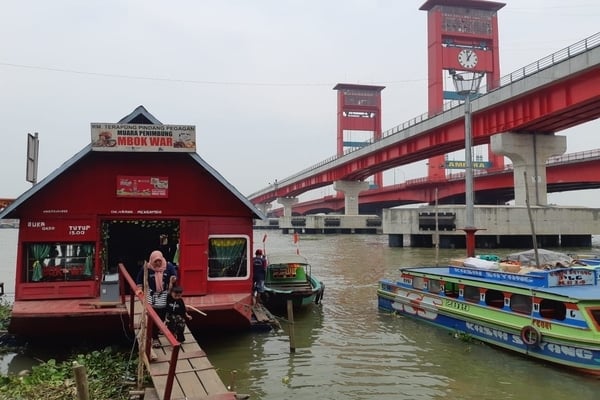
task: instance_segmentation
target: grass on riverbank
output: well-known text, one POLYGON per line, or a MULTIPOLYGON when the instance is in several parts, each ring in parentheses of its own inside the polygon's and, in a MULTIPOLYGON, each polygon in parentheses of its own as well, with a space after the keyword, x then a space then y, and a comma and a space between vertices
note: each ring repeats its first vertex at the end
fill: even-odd
MULTIPOLYGON (((73 369, 74 362, 85 366, 88 382, 90 399, 99 400, 125 400, 130 398, 129 391, 133 387, 128 384, 137 375, 137 359, 129 361, 128 354, 116 351, 108 347, 102 350, 91 351, 85 354, 76 354, 61 362, 51 359, 32 367, 30 371, 26 371, 17 375, 0 376, 0 400, 72 400, 78 397, 74 378, 73 369)), ((10 305, 5 302, 0 301, 0 327, 5 330, 8 325, 11 310, 10 305)), ((19 349, 3 347, 1 353, 18 352, 19 349)))
POLYGON ((57 362, 52 359, 33 367, 29 373, 17 376, 13 375, 0 377, 0 399, 23 400, 71 400, 75 398, 77 393, 73 372, 74 361, 85 366, 88 380, 90 399, 101 400, 124 400, 130 398, 129 391, 132 387, 124 383, 129 376, 135 377, 135 368, 137 364, 128 365, 125 355, 113 352, 110 348, 100 351, 94 351, 88 354, 78 354, 67 361, 57 362))

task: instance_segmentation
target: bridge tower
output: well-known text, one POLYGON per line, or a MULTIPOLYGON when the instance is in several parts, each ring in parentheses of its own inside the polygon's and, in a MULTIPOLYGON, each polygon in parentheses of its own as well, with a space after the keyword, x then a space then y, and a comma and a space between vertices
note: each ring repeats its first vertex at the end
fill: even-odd
MULTIPOLYGON (((498 87, 500 78, 497 11, 506 5, 505 3, 477 0, 427 0, 419 9, 428 12, 427 26, 428 38, 428 111, 430 116, 443 111, 444 100, 453 100, 459 98, 455 92, 444 91, 444 82, 449 81, 447 71, 464 71, 485 73, 485 80, 488 90, 498 87)), ((428 165, 428 176, 430 180, 445 180, 445 155, 430 157, 428 165)), ((493 154, 488 145, 488 159, 492 166, 500 168, 504 166, 504 156, 493 154)))
MULTIPOLYGON (((378 86, 354 84, 345 84, 339 83, 333 89, 338 91, 337 100, 337 155, 342 156, 346 148, 357 148, 367 146, 372 139, 377 140, 381 139, 382 133, 381 110, 381 91, 386 87, 382 86, 378 86), (364 131, 372 133, 368 140, 364 140, 363 136, 361 140, 348 140, 350 131, 364 131)), ((379 172, 374 175, 374 184, 380 188, 383 186, 383 173, 379 172)))

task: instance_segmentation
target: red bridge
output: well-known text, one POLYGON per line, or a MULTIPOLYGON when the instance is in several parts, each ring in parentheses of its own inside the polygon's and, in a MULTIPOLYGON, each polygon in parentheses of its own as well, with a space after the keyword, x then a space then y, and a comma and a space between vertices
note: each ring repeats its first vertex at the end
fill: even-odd
MULTIPOLYGON (((596 119, 600 116, 600 33, 502 77, 496 88, 471 101, 473 145, 489 144, 493 135, 509 132, 516 134, 535 134, 541 139, 580 124, 596 119)), ((330 185, 337 181, 362 181, 375 174, 389 169, 464 149, 465 145, 464 104, 448 103, 444 112, 434 115, 422 115, 384 132, 381 138, 364 147, 340 156, 332 157, 257 192, 247 197, 255 204, 267 204, 279 198, 292 198, 311 190, 330 185)), ((433 201, 435 188, 439 189, 438 198, 446 203, 464 202, 464 180, 462 176, 437 179, 416 179, 402 184, 361 192, 359 202, 361 209, 374 205, 381 207, 433 201)), ((594 153, 573 155, 563 161, 553 159, 548 170, 548 191, 559 191, 596 188, 600 186, 597 170, 598 161, 594 153)), ((478 203, 501 204, 514 197, 513 178, 510 170, 502 171, 488 170, 484 176, 475 176, 475 198, 478 203)), ((295 212, 339 210, 344 200, 331 196, 294 207, 295 212)))
MULTIPOLYGON (((458 173, 447 176, 448 180, 433 183, 427 178, 410 179, 400 184, 386 186, 380 189, 369 190, 361 193, 359 210, 361 214, 380 214, 381 209, 410 204, 425 203, 433 204, 435 200, 435 189, 438 189, 437 197, 440 204, 464 204, 465 200, 464 181, 464 173, 458 173)), ((550 159, 547 164, 548 172, 548 192, 558 192, 600 188, 600 149, 568 154, 550 159)), ((500 170, 489 169, 476 174, 474 178, 475 199, 477 204, 505 204, 514 198, 513 171, 511 164, 500 170)), ((295 215, 303 215, 321 213, 341 212, 344 208, 344 197, 330 195, 319 199, 303 202, 294 206, 293 210, 295 215)), ((280 208, 270 214, 274 217, 280 217, 284 211, 280 208)))

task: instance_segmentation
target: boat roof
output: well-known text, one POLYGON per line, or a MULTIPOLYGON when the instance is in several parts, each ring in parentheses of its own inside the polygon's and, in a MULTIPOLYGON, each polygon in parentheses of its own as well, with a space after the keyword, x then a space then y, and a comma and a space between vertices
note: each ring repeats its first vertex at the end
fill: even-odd
POLYGON ((440 267, 419 267, 401 268, 400 272, 421 275, 437 275, 442 279, 446 277, 459 278, 463 282, 467 281, 501 285, 557 295, 580 300, 600 300, 600 287, 598 283, 600 275, 600 268, 592 268, 588 267, 547 270, 541 270, 526 274, 509 273, 503 271, 464 267, 442 266, 440 267), (556 276, 563 276, 572 273, 580 273, 586 276, 588 284, 566 284, 554 287, 551 283, 557 280, 556 276))
MULTIPOLYGON (((23 193, 19 197, 0 212, 0 219, 7 218, 18 218, 17 210, 19 206, 52 182, 71 167, 88 154, 92 152, 92 144, 90 143, 39 182, 23 193)), ((218 172, 204 160, 195 152, 191 153, 181 153, 188 155, 211 175, 223 185, 247 207, 253 214, 255 218, 265 220, 266 216, 250 201, 243 195, 218 172)), ((144 106, 140 105, 133 112, 121 119, 118 123, 123 124, 132 123, 158 125, 162 125, 162 123, 146 110, 144 106)))
POLYGON ((268 265, 275 264, 308 264, 308 260, 304 256, 293 253, 277 253, 273 254, 267 254, 268 265))

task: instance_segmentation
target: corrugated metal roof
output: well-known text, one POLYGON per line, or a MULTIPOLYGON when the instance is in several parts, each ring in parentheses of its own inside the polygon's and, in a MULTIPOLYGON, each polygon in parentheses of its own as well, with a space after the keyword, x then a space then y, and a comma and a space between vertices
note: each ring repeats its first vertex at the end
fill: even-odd
MULTIPOLYGON (((68 160, 38 183, 22 194, 4 209, 0 213, 0 219, 7 218, 16 218, 14 213, 21 205, 51 182, 92 151, 92 147, 90 143, 68 160)), ((267 217, 245 197, 219 173, 196 153, 186 153, 223 185, 245 205, 253 213, 255 218, 259 218, 264 221, 267 217)), ((119 123, 131 123, 131 121, 138 121, 137 123, 144 123, 139 121, 145 119, 152 122, 153 125, 162 125, 162 123, 140 105, 131 113, 120 120, 119 123)))

